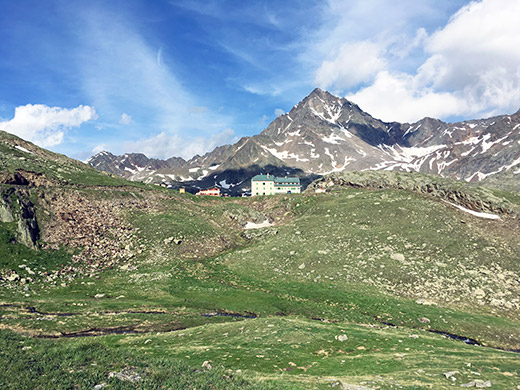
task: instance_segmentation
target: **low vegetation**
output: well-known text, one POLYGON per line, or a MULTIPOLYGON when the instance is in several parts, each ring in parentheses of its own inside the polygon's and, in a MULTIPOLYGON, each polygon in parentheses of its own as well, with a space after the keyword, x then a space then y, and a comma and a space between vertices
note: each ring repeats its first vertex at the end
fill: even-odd
MULTIPOLYGON (((520 379, 520 309, 518 220, 516 194, 467 189, 464 184, 434 184, 438 194, 390 184, 384 178, 378 186, 374 175, 356 176, 356 181, 324 179, 302 195, 222 199, 181 195, 153 187, 102 182, 98 173, 86 180, 84 167, 61 181, 43 161, 39 172, 49 182, 1 185, 5 188, 25 188, 15 196, 26 196, 34 205, 41 233, 35 250, 19 243, 16 221, 0 223, 0 360, 5 371, 0 376, 1 389, 61 388, 117 389, 121 388, 264 389, 420 389, 470 386, 514 389, 520 379), (454 190, 459 194, 452 201, 473 199, 487 212, 498 213, 500 220, 481 219, 442 201, 454 190), (262 223, 267 219, 273 226, 245 231, 246 222, 262 223), (328 193, 315 193, 314 188, 326 188, 328 193), (363 181, 371 185, 351 185, 363 181)), ((408 176, 414 181, 427 182, 427 176, 408 176)), ((3 166, 3 176, 17 173, 3 166)), ((25 165, 24 172, 35 171, 34 166, 25 165)))

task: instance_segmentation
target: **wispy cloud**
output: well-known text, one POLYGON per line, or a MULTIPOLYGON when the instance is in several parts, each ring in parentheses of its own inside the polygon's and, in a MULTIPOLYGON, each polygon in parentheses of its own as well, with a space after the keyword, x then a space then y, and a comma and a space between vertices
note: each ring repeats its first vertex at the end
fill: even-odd
POLYGON ((37 104, 26 104, 28 105, 16 107, 14 116, 11 120, 0 122, 0 129, 3 129, 22 138, 29 140, 43 147, 50 147, 62 143, 65 134, 71 127, 78 127, 88 121, 97 119, 98 117, 94 108, 89 106, 81 106, 71 109, 56 107, 49 107, 45 105, 37 104))
POLYGON ((125 113, 123 113, 119 121, 120 124, 127 125, 131 124, 133 121, 131 116, 125 113))
POLYGON ((139 151, 149 156, 166 159, 175 156, 179 156, 188 159, 196 155, 202 155, 220 145, 233 143, 239 140, 232 129, 226 129, 221 132, 215 134, 209 137, 196 137, 188 139, 176 134, 170 134, 163 132, 157 134, 137 141, 133 141, 124 143, 125 150, 134 150, 139 151))
MULTIPOLYGON (((202 140, 209 139, 230 126, 231 118, 219 112, 208 108, 204 100, 192 94, 179 80, 175 73, 175 59, 168 55, 168 51, 165 47, 152 44, 145 38, 139 21, 134 19, 135 15, 130 15, 92 6, 79 15, 82 24, 76 56, 81 86, 87 99, 95 105, 103 122, 124 125, 125 137, 130 140, 153 138, 157 132, 176 139, 204 143, 202 140), (127 110, 132 112, 132 117, 126 114, 127 110)), ((117 152, 122 152, 120 143, 115 147, 117 152)), ((143 143, 128 143, 137 147, 143 143)), ((167 155, 171 156, 176 152, 173 150, 167 155)), ((111 132, 118 132, 117 128, 113 128, 111 132)))

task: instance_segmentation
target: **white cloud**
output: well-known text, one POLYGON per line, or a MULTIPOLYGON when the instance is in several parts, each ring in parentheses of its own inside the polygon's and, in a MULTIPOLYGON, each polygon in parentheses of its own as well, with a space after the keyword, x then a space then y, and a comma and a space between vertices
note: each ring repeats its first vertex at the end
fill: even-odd
POLYGON ((442 118, 453 116, 475 117, 495 115, 516 111, 520 105, 520 51, 515 48, 520 47, 520 24, 517 19, 520 14, 520 0, 484 0, 472 2, 455 13, 446 25, 427 37, 418 35, 417 40, 422 44, 427 57, 414 73, 385 70, 380 71, 371 85, 347 96, 369 112, 385 120, 415 121, 425 116, 434 116, 442 118))
POLYGON ((277 117, 286 113, 285 112, 283 109, 277 108, 274 111, 274 113, 276 116, 277 117))
POLYGON ((92 149, 92 151, 95 155, 96 154, 100 152, 105 151, 108 149, 106 144, 100 144, 96 146, 92 149))
POLYGON ((346 89, 353 87, 362 83, 372 81, 373 77, 386 66, 386 62, 382 56, 382 48, 373 42, 365 41, 360 42, 346 43, 341 46, 337 53, 333 53, 333 59, 323 62, 316 73, 315 82, 321 88, 325 89, 333 85, 337 88, 346 89))
POLYGON ((150 157, 166 159, 175 156, 179 156, 188 159, 197 154, 200 155, 212 150, 216 147, 223 144, 229 144, 237 141, 233 129, 228 129, 208 137, 198 137, 189 139, 175 134, 170 134, 163 132, 145 139, 140 140, 133 142, 127 142, 124 146, 125 150, 134 151, 138 151, 150 157))
POLYGON ((131 124, 133 121, 131 116, 125 113, 123 113, 119 121, 120 124, 127 125, 131 124))
POLYGON ((62 143, 65 134, 67 130, 73 127, 78 127, 85 122, 98 118, 95 110, 93 107, 81 105, 72 109, 57 107, 50 107, 40 104, 26 104, 28 105, 16 107, 14 117, 8 121, 0 122, 0 127, 11 133, 44 147, 50 147, 62 143))
POLYGON ((391 74, 385 70, 377 75, 376 79, 372 85, 354 94, 347 95, 347 99, 356 102, 361 108, 379 119, 391 121, 414 122, 426 116, 442 118, 457 114, 467 109, 467 104, 461 99, 448 92, 435 92, 430 88, 415 88, 414 83, 414 77, 404 73, 398 74, 391 74))

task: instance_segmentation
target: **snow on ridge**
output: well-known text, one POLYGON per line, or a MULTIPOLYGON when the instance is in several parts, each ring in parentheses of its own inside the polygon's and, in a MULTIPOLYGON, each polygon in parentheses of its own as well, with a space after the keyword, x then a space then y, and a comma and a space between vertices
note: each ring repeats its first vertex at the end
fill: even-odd
MULTIPOLYGON (((351 157, 345 156, 344 165, 340 166, 337 165, 335 160, 332 161, 332 170, 324 172, 318 172, 318 174, 322 175, 326 175, 335 172, 341 172, 345 170, 350 163, 351 162, 356 161, 356 159, 351 157)), ((326 147, 326 154, 331 152, 326 147)), ((328 154, 329 156, 332 154, 328 154)), ((321 164, 320 167, 321 169, 321 164)))
POLYGON ((337 141, 345 141, 343 138, 333 132, 331 132, 331 133, 329 136, 321 138, 323 142, 329 143, 332 144, 339 144, 342 143, 337 141))
POLYGON ((272 149, 267 147, 263 145, 261 145, 262 148, 276 157, 281 160, 284 161, 288 159, 293 159, 299 162, 307 162, 310 160, 306 158, 301 158, 297 155, 293 153, 291 153, 287 151, 281 151, 281 152, 273 148, 272 149))
POLYGON ((32 152, 25 148, 19 145, 15 145, 15 148, 21 151, 31 154, 33 154, 32 152))
POLYGON ((442 201, 455 207, 465 212, 478 217, 480 218, 497 220, 501 220, 501 219, 498 215, 494 214, 479 212, 477 212, 473 210, 468 209, 464 207, 445 200, 442 200, 442 201))
POLYGON ((475 177, 476 176, 478 181, 480 181, 491 175, 496 174, 520 164, 520 157, 519 157, 511 163, 503 166, 498 169, 498 170, 491 172, 488 173, 476 172, 464 180, 468 181, 466 182, 471 182, 475 177))

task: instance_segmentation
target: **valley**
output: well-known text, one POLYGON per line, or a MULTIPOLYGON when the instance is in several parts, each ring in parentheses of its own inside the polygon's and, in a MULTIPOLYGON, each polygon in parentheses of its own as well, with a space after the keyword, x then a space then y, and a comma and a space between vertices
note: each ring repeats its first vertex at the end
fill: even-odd
POLYGON ((416 173, 382 172, 337 172, 317 180, 302 194, 244 198, 199 197, 106 175, 76 161, 48 152, 16 137, 3 135, 1 140, 3 212, 0 227, 0 359, 5 370, 0 377, 2 389, 58 388, 121 389, 125 388, 378 389, 446 389, 456 387, 516 388, 520 362, 519 212, 520 200, 517 194, 416 173), (21 203, 33 209, 40 234, 32 246, 22 242, 19 227, 25 216, 19 211, 21 203), (486 220, 454 206, 498 217, 486 220), (267 219, 271 225, 256 229, 243 229, 248 223, 261 224, 267 219))

